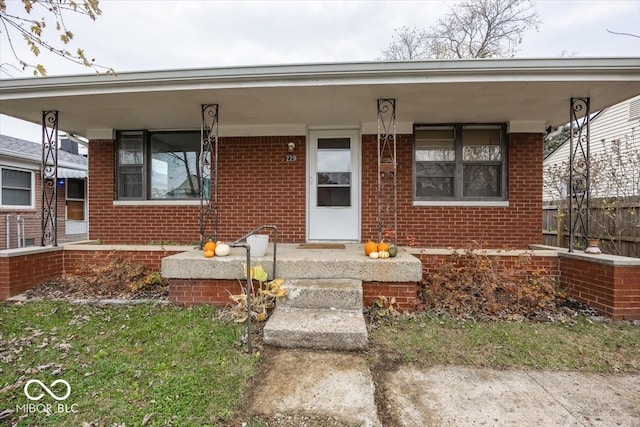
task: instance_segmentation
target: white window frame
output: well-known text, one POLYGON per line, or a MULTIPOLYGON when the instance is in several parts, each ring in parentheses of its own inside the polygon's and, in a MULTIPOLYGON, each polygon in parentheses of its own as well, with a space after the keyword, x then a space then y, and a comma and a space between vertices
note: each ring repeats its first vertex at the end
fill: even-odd
POLYGON ((14 167, 0 166, 0 208, 7 210, 18 210, 35 209, 35 175, 34 171, 22 168, 14 167), (30 174, 30 205, 5 205, 3 202, 3 196, 2 171, 5 170, 9 170, 23 172, 30 174))

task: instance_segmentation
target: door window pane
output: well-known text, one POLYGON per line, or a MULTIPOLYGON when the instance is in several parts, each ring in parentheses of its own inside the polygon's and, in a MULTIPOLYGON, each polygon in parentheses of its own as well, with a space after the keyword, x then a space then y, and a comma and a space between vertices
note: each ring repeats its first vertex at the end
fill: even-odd
POLYGON ((350 150, 350 138, 318 138, 317 142, 317 146, 318 150, 335 149, 343 149, 350 150))
POLYGON ((67 198, 72 199, 80 199, 85 200, 85 183, 84 179, 75 179, 69 178, 71 179, 67 179, 67 198))
POLYGON ((317 187, 317 206, 322 207, 347 207, 351 206, 351 187, 317 187))
POLYGON ((317 162, 316 166, 317 174, 317 207, 351 207, 351 142, 350 138, 319 138, 317 141, 317 162))
POLYGON ((84 220, 84 201, 67 201, 67 219, 70 220, 80 220, 80 221, 84 220))
POLYGON ((350 150, 319 150, 317 153, 317 170, 324 172, 335 172, 350 171, 351 165, 351 154, 350 150))

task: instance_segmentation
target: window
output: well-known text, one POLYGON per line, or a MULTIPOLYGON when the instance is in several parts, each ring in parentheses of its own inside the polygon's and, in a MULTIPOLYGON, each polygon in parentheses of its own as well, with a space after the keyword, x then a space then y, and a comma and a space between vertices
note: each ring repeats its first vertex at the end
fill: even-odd
POLYGON ((66 196, 67 216, 67 220, 72 220, 85 221, 85 179, 78 179, 68 178, 66 182, 67 198, 66 196))
MULTIPOLYGON (((117 178, 118 200, 171 200, 200 199, 200 172, 199 168, 200 150, 200 132, 160 132, 124 131, 118 133, 117 178)), ((209 185, 205 184, 205 192, 209 185)))
POLYGON ((448 125, 446 126, 416 126, 414 130, 414 200, 419 201, 506 201, 506 146, 505 127, 501 125, 448 125))
POLYGON ((5 168, 2 168, 0 182, 1 190, 1 199, 0 204, 2 207, 23 208, 34 208, 33 185, 33 173, 29 171, 25 171, 5 168))

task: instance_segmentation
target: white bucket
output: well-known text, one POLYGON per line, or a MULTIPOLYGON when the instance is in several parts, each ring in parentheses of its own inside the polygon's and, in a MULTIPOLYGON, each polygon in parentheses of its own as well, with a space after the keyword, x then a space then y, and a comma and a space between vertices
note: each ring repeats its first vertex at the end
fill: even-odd
POLYGON ((269 236, 267 235, 258 234, 247 237, 246 241, 250 245, 251 251, 251 256, 264 256, 266 253, 269 241, 269 236))

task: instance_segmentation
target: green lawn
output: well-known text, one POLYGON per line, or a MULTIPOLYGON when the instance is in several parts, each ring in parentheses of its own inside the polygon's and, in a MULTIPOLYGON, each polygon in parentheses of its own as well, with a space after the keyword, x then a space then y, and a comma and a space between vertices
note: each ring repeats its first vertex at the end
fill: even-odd
POLYGON ((463 365, 499 368, 515 368, 588 371, 595 372, 640 372, 640 327, 624 322, 591 322, 583 317, 578 317, 576 322, 560 323, 518 322, 488 322, 458 321, 421 315, 412 317, 396 319, 390 324, 382 324, 372 330, 369 337, 370 343, 375 349, 383 350, 395 359, 425 367, 440 365, 463 365))
MULTIPOLYGON (((77 426, 92 422, 96 425, 149 425, 174 425, 187 426, 224 425, 235 413, 258 361, 235 345, 243 332, 241 326, 219 322, 217 309, 210 307, 180 308, 150 304, 115 307, 102 307, 55 302, 31 302, 23 305, 0 305, 0 411, 18 410, 8 418, 22 426, 35 425, 77 426), (47 386, 59 378, 67 381, 71 388, 71 395, 64 401, 56 401, 48 393, 39 401, 28 401, 23 387, 31 379, 37 379, 47 386), (51 404, 52 415, 42 413, 51 404)), ((32 397, 44 391, 38 384, 31 384, 29 390, 32 397)), ((50 389, 59 396, 64 394, 66 387, 59 383, 50 389)))
MULTIPOLYGON (((218 321, 218 310, 209 306, 182 308, 165 305, 94 306, 55 302, 30 302, 18 305, 0 304, 0 424, 74 426, 158 426, 162 425, 197 426, 227 425, 237 418, 239 407, 260 362, 237 345, 245 326, 218 321), (32 402, 25 396, 24 385, 31 379, 39 380, 59 397, 67 390, 62 384, 50 385, 57 380, 66 380, 72 391, 66 400, 58 402, 37 384, 31 384, 29 391, 32 396, 45 392, 41 400, 32 402), (42 411, 49 405, 53 413, 48 415, 42 411), (7 416, 7 410, 16 411, 7 416)), ((456 321, 417 313, 413 316, 396 318, 390 323, 374 324, 369 335, 372 369, 392 369, 398 363, 406 363, 425 368, 449 364, 487 367, 592 371, 597 372, 640 372, 640 327, 621 322, 592 323, 580 316, 576 322, 561 323, 456 321), (386 360, 384 367, 375 361, 386 360)))

